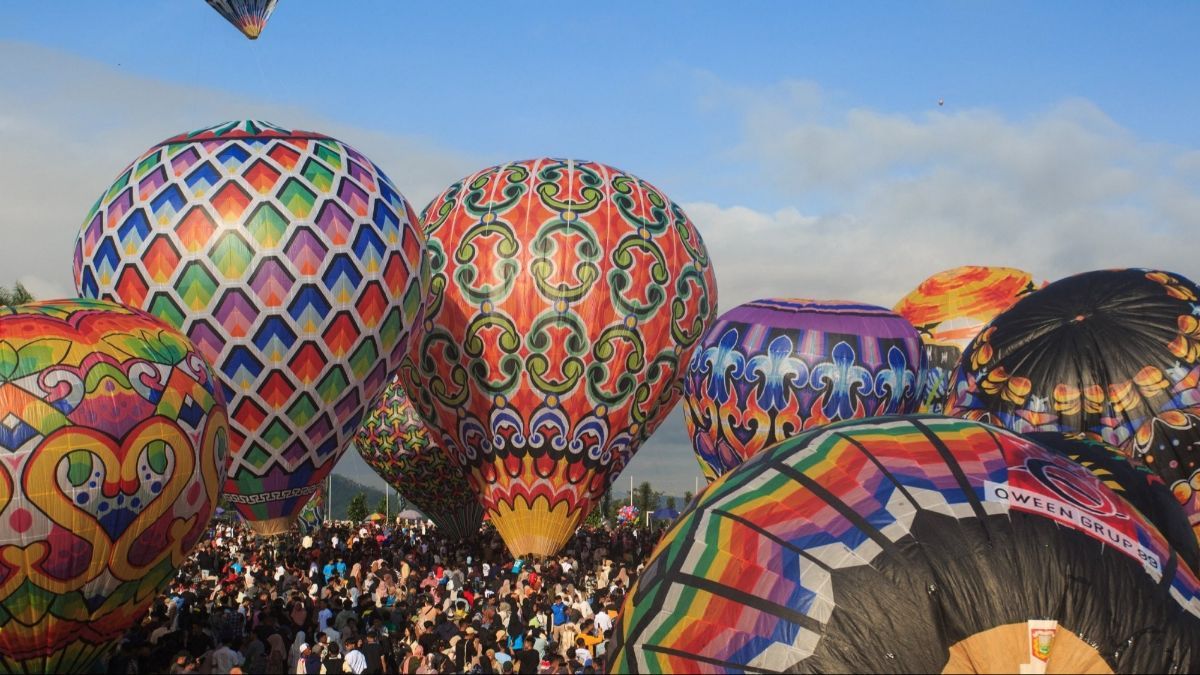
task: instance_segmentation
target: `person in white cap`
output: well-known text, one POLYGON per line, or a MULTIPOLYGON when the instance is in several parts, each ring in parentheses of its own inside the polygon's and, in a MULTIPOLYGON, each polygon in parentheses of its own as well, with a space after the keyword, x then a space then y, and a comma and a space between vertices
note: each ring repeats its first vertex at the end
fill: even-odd
POLYGON ((297 660, 293 665, 293 672, 299 675, 309 675, 306 662, 311 653, 311 649, 309 643, 302 643, 299 647, 299 655, 297 660))

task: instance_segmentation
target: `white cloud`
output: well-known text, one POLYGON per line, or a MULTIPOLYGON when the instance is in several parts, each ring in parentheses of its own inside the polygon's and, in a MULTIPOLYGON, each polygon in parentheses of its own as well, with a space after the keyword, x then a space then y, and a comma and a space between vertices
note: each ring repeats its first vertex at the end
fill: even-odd
MULTIPOLYGON (((1046 279, 1102 267, 1139 266, 1166 268, 1200 281, 1195 239, 1200 231, 1200 150, 1141 139, 1086 100, 1069 100, 1025 119, 1013 119, 993 110, 943 110, 907 115, 844 106, 842 95, 808 82, 785 82, 772 87, 731 86, 704 75, 700 109, 735 120, 734 142, 712 161, 712 172, 739 171, 727 182, 753 190, 769 187, 770 210, 751 203, 694 202, 683 205, 705 237, 716 267, 722 311, 757 297, 780 296, 854 299, 889 306, 929 274, 963 263, 1018 266, 1046 279)), ((210 90, 132 76, 96 63, 26 44, 0 42, 0 62, 35 66, 0 69, 0 129, 4 158, 0 166, 0 285, 22 280, 38 298, 71 293, 71 248, 84 213, 121 169, 152 143, 176 133, 228 119, 254 117, 330 133, 357 147, 382 166, 418 209, 450 182, 490 162, 453 153, 422 137, 351 128, 297 109, 210 90)), ((677 409, 627 470, 675 495, 691 489, 697 468, 677 409)), ((617 480, 616 491, 628 485, 628 474, 617 480)))
POLYGON ((773 188, 777 197, 792 206, 768 213, 745 206, 685 204, 712 252, 720 287, 722 311, 757 297, 781 296, 854 299, 890 306, 929 274, 961 264, 1013 265, 1048 279, 1097 268, 1132 266, 1159 267, 1200 280, 1200 262, 1194 252, 1200 222, 1200 152, 1138 138, 1086 100, 1068 100, 1029 119, 1014 120, 988 109, 905 115, 860 109, 833 111, 811 84, 786 83, 761 90, 713 85, 704 102, 708 107, 723 96, 726 104, 741 111, 741 136, 730 152, 773 188))
POLYGON ((428 139, 355 128, 324 119, 304 110, 238 97, 222 91, 186 86, 130 75, 97 63, 44 48, 0 40, 0 63, 36 65, 0 68, 0 130, 4 161, 0 163, 0 232, 4 238, 0 250, 0 285, 33 276, 46 282, 31 282, 48 292, 65 292, 72 296, 71 255, 81 221, 94 201, 128 163, 151 145, 175 134, 233 119, 258 118, 286 126, 316 130, 333 135, 359 149, 384 169, 417 210, 453 181, 479 167, 480 161, 440 148, 428 139))

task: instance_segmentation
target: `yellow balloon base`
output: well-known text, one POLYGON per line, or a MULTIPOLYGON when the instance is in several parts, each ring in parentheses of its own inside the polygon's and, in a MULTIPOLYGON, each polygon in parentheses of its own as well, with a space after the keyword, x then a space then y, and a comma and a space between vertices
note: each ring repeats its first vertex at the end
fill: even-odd
POLYGON ((295 518, 286 516, 260 521, 248 520, 247 524, 254 533, 260 536, 276 536, 284 534, 290 530, 295 518))
POLYGON ((490 510, 492 523, 496 528, 513 556, 517 558, 531 556, 542 558, 554 555, 564 546, 587 515, 586 509, 578 509, 573 515, 568 513, 568 505, 563 501, 551 508, 546 498, 536 498, 531 506, 523 498, 517 497, 513 506, 502 503, 490 510))

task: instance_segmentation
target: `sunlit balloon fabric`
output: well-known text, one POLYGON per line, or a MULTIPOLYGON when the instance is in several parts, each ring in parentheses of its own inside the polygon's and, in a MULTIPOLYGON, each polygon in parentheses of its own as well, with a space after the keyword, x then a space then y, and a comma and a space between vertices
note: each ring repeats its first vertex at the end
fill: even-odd
POLYGON ((113 298, 145 310, 184 330, 215 366, 229 403, 234 454, 227 495, 254 528, 263 533, 284 533, 348 444, 368 405, 383 391, 406 348, 410 329, 421 309, 425 290, 424 243, 409 205, 377 166, 349 146, 322 134, 284 129, 264 122, 242 120, 177 136, 155 145, 123 172, 88 213, 75 248, 75 277, 81 296, 113 298))
POLYGON ((228 449, 228 429, 223 402, 209 366, 188 339, 152 317, 117 305, 95 300, 61 300, 0 309, 0 672, 86 672, 143 614, 205 530, 220 498, 228 449))
POLYGON ((911 415, 838 423, 805 433, 769 448, 710 486, 663 539, 628 597, 614 636, 611 672, 1022 672, 1196 672, 1200 667, 1200 584, 1143 516, 1080 465, 1014 434, 973 421, 911 415))
POLYGON ((394 380, 388 387, 379 401, 367 414, 353 441, 364 460, 385 481, 425 514, 444 532, 455 538, 463 539, 478 533, 482 522, 483 510, 471 489, 463 473, 440 448, 398 381, 394 380))
POLYGON ((466 469, 470 481, 513 555, 551 554, 558 550, 609 484, 679 399, 681 373, 716 309, 716 285, 704 243, 685 213, 658 190, 635 176, 598 163, 544 158, 490 167, 459 181, 435 198, 422 214, 434 268, 429 315, 421 341, 413 343, 413 362, 401 369, 403 384, 451 458, 466 469))
POLYGON ((252 40, 257 39, 264 28, 269 17, 274 10, 278 0, 206 0, 207 3, 247 37, 252 40))
POLYGON ((684 378, 684 418, 703 472, 710 481, 772 444, 805 430, 834 421, 917 411, 922 357, 921 339, 910 323, 891 311, 871 305, 842 301, 767 299, 739 306, 718 317, 693 355, 684 378))
POLYGON ((1200 385, 1200 289, 1185 277, 1162 271, 1127 269, 1089 272, 1059 280, 1025 298, 1000 315, 967 348, 952 378, 946 412, 955 416, 986 421, 1020 432, 1045 431, 1081 432, 1115 446, 1146 463, 1169 484, 1199 534, 1200 521, 1200 385))
POLYGON ((913 324, 920 333, 926 351, 926 369, 923 376, 921 412, 942 412, 950 374, 966 346, 996 315, 1008 308, 1022 297, 1045 285, 1045 281, 1038 284, 1028 272, 1006 267, 962 266, 940 272, 924 280, 895 306, 894 310, 913 324))

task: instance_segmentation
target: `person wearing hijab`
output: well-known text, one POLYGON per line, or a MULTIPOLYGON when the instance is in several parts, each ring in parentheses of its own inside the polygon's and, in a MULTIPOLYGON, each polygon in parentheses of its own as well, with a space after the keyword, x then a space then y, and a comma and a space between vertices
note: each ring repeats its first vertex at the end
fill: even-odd
POLYGON ((283 638, 279 633, 271 633, 268 639, 269 652, 267 658, 267 665, 266 672, 275 675, 282 674, 288 671, 288 651, 283 638))
POLYGON ((307 646, 306 641, 306 633, 302 630, 298 630, 296 634, 287 656, 288 670, 292 675, 296 675, 297 671, 297 665, 301 657, 303 648, 307 646))

